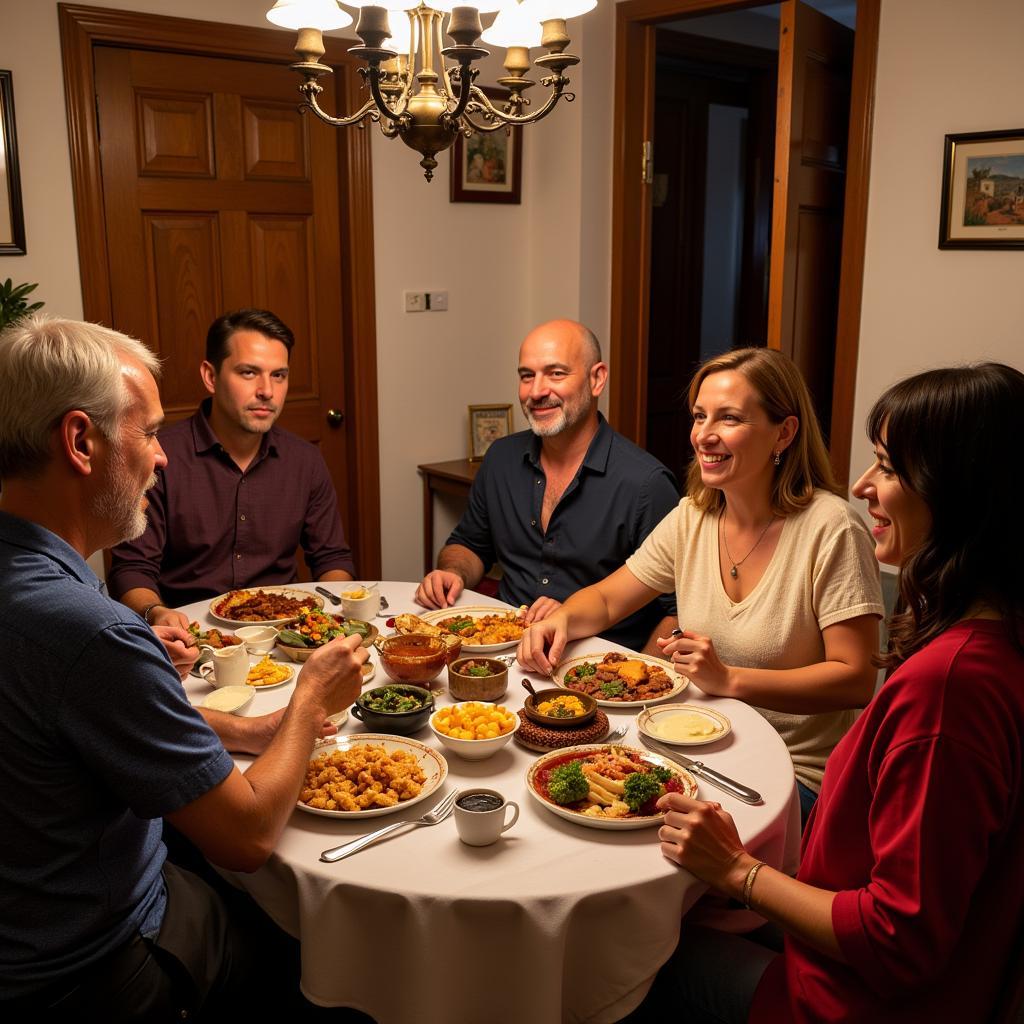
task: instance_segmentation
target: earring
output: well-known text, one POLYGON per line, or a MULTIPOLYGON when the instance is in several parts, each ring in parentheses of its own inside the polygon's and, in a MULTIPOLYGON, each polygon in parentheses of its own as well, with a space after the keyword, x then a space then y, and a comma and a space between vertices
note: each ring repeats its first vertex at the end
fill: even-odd
POLYGON ((777 450, 774 454, 773 462, 775 466, 779 466, 781 460, 780 458, 781 452, 777 450))

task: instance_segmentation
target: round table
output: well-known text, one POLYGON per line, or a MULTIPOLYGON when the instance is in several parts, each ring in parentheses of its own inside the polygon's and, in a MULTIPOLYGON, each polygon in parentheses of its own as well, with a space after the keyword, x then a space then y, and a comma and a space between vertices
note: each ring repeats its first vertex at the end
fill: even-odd
MULTIPOLYGON (((443 751, 450 769, 443 792, 481 785, 496 789, 521 806, 520 821, 493 846, 474 849, 459 842, 452 817, 436 826, 403 832, 335 864, 320 863, 319 853, 396 820, 416 818, 435 803, 434 798, 395 815, 352 822, 295 811, 268 863, 254 874, 230 874, 231 881, 245 888, 282 928, 302 942, 302 990, 314 1004, 356 1007, 383 1024, 479 1024, 482 1020, 552 1024, 569 1021, 614 1022, 633 1009, 677 944, 680 922, 706 886, 661 856, 655 829, 611 832, 578 826, 547 811, 528 795, 524 776, 537 755, 512 742, 487 761, 469 762, 444 749, 427 726, 412 738, 443 751)), ((775 730, 755 711, 741 702, 706 697, 691 684, 677 700, 710 705, 732 719, 732 735, 689 754, 762 793, 763 804, 750 807, 700 781, 699 796, 719 801, 733 815, 744 843, 756 857, 785 870, 796 870, 800 828, 791 757, 775 730)), ((265 714, 287 704, 295 684, 256 693, 245 715, 265 714)), ((415 611, 413 583, 381 582, 392 612, 415 611)), ((522 707, 524 671, 513 665, 503 703, 512 710, 522 707)), ((623 721, 631 727, 622 743, 639 746, 634 711, 607 709, 613 727, 623 721)), ((608 641, 591 639, 571 644, 565 656, 619 649, 608 641)), ((200 703, 211 685, 191 676, 185 685, 192 703, 200 703)), ((204 602, 180 609, 204 625, 215 625, 204 602)), ((469 591, 455 605, 508 606, 469 591)), ((451 702, 442 676, 433 686, 439 708, 451 702)), ((340 731, 358 736, 367 729, 351 716, 340 731)), ((371 686, 389 682, 380 668, 371 686)), ((387 633, 383 616, 375 621, 387 633)))

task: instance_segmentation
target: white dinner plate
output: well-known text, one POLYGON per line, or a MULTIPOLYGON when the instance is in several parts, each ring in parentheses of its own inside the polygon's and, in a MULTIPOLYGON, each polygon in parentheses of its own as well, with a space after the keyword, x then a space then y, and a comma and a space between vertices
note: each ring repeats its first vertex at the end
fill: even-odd
MULTIPOLYGON (((287 669, 288 675, 278 682, 262 685, 243 684, 251 687, 254 691, 259 692, 274 689, 294 681, 296 674, 296 670, 295 666, 284 662, 271 659, 274 665, 280 668, 287 669)), ((254 656, 250 665, 250 669, 260 662, 264 655, 254 656)))
MULTIPOLYGON (((596 817, 553 802, 539 789, 538 774, 553 763, 576 757, 581 758, 610 749, 608 744, 589 744, 553 751, 537 759, 527 771, 527 788, 530 795, 549 811, 564 819, 586 827, 607 830, 632 830, 661 824, 665 817, 664 813, 641 816, 637 815, 625 818, 608 818, 596 817)), ((691 774, 670 760, 650 751, 616 744, 619 748, 641 757, 643 761, 669 769, 683 786, 685 794, 692 797, 697 795, 697 782, 691 774)))
MULTIPOLYGON (((218 621, 235 627, 256 625, 271 626, 280 626, 295 622, 298 614, 282 618, 263 620, 242 620, 232 619, 217 613, 216 609, 219 604, 238 591, 231 591, 217 597, 210 602, 209 611, 210 617, 218 621)), ((253 593, 257 591, 282 595, 300 600, 309 605, 322 609, 324 604, 323 598, 310 592, 300 588, 286 586, 256 586, 240 589, 253 593)))
POLYGON ((299 810, 316 815, 347 820, 375 817, 399 812, 426 799, 440 788, 448 774, 447 761, 438 751, 414 740, 387 734, 357 734, 345 736, 338 736, 326 741, 319 742, 314 749, 311 761, 320 756, 331 753, 336 749, 347 750, 353 747, 368 745, 383 746, 388 754, 401 750, 415 755, 426 778, 418 795, 393 806, 356 811, 339 811, 314 808, 300 802, 296 803, 299 810))
MULTIPOLYGON (((458 616, 463 616, 478 619, 488 615, 503 615, 516 610, 500 607, 470 606, 460 607, 456 606, 422 613, 418 616, 424 621, 434 625, 440 625, 441 620, 458 616)), ((519 639, 496 644, 474 645, 467 640, 463 640, 462 655, 487 654, 518 647, 519 639)))
MULTIPOLYGON (((629 652, 625 656, 631 661, 639 661, 661 668, 673 682, 671 688, 655 696, 640 700, 624 701, 595 698, 599 706, 610 708, 641 708, 679 695, 689 685, 689 680, 675 672, 670 663, 652 656, 629 652)), ((557 686, 569 688, 564 680, 566 673, 571 669, 587 662, 597 665, 601 663, 606 655, 611 652, 606 651, 581 655, 565 660, 556 667, 551 677, 557 686)))
POLYGON ((674 704, 662 704, 645 710, 637 717, 637 727, 640 732, 661 743, 682 746, 698 746, 716 742, 729 734, 732 728, 729 718, 717 710, 693 704, 674 704), (687 738, 670 738, 657 731, 659 720, 665 720, 676 714, 692 714, 704 720, 706 727, 713 730, 704 735, 687 738))

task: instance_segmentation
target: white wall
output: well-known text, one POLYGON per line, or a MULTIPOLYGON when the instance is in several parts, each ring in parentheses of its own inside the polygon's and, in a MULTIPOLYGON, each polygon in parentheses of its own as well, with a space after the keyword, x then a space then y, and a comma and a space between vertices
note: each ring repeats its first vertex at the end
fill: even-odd
POLYGON ((1024 368, 1024 251, 942 250, 937 249, 944 135, 1021 127, 1024 72, 1017 43, 1024 35, 1024 6, 1017 0, 978 0, 936 3, 931 0, 883 0, 877 73, 866 260, 851 469, 855 476, 870 460, 870 447, 862 431, 871 404, 885 388, 903 376, 934 366, 989 358, 1024 368))

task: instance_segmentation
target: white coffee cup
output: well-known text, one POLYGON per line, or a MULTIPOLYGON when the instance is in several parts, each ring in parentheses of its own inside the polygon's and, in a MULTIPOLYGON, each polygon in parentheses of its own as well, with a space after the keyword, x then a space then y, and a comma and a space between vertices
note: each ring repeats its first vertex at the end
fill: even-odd
POLYGON ((276 643, 279 632, 276 628, 268 626, 249 626, 236 629, 235 634, 243 643, 250 654, 264 654, 269 653, 276 643))
POLYGON ((513 801, 507 801, 497 790, 476 788, 461 792, 455 804, 454 813, 457 831, 462 842, 472 846, 486 846, 495 843, 501 835, 515 824, 519 816, 519 805, 513 801), (511 820, 506 821, 506 812, 510 807, 514 812, 511 820))
POLYGON ((200 666, 198 671, 202 678, 218 687, 245 685, 250 665, 249 655, 244 643, 221 649, 214 649, 204 645, 200 649, 211 652, 211 659, 200 666))
POLYGON ((340 593, 343 613, 345 617, 369 622, 378 614, 380 607, 380 595, 376 584, 369 585, 354 583, 345 587, 340 593))

